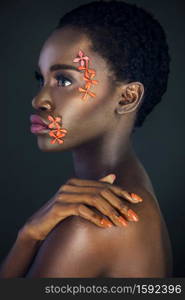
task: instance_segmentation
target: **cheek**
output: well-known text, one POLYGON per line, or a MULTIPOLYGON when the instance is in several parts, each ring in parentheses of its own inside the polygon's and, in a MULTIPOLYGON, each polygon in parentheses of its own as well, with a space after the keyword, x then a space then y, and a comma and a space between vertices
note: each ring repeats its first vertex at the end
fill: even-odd
POLYGON ((94 98, 88 96, 87 100, 82 100, 79 91, 78 96, 72 97, 68 97, 67 101, 62 101, 64 102, 58 107, 57 112, 62 118, 62 127, 68 130, 68 138, 72 138, 75 140, 81 140, 94 137, 99 135, 106 131, 108 124, 110 124, 110 120, 113 114, 112 110, 110 106, 111 99, 107 97, 109 95, 102 95, 102 98, 97 96, 94 98))

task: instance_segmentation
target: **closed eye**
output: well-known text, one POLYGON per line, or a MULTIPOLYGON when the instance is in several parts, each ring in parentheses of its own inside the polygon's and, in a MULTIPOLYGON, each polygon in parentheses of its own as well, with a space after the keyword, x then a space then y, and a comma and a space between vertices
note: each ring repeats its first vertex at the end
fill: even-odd
MULTIPOLYGON (((66 77, 61 74, 57 74, 59 75, 56 75, 55 79, 59 82, 61 82, 61 84, 57 84, 57 86, 61 86, 63 87, 68 86, 72 84, 72 81, 66 77)), ((35 72, 35 79, 39 82, 39 86, 42 86, 43 84, 43 82, 44 80, 42 75, 36 71, 35 72)))

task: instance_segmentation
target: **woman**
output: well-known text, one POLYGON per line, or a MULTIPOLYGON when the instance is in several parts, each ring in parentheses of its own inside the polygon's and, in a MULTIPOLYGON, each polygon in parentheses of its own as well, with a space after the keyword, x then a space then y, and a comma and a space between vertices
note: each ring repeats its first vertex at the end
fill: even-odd
POLYGON ((36 72, 36 77, 43 85, 31 103, 36 112, 31 117, 32 126, 31 131, 37 136, 38 146, 41 151, 57 151, 72 150, 76 178, 69 179, 45 205, 29 219, 19 231, 16 241, 1 267, 0 274, 2 278, 15 277, 169 277, 172 273, 172 261, 171 248, 167 230, 149 177, 132 147, 132 136, 137 127, 141 127, 146 117, 160 100, 166 89, 169 67, 168 48, 163 30, 157 21, 148 13, 134 5, 113 1, 108 2, 100 1, 81 6, 65 15, 44 44, 40 54, 38 66, 40 70, 36 72))

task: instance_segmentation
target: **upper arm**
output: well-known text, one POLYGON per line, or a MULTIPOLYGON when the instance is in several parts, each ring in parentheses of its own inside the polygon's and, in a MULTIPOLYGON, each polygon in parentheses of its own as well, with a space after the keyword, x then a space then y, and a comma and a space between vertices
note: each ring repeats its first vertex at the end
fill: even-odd
POLYGON ((25 277, 60 277, 64 278, 71 277, 96 277, 103 271, 105 259, 102 243, 93 230, 105 230, 98 227, 78 217, 66 218, 65 220, 57 225, 44 241, 37 253, 37 254, 30 268, 25 277))

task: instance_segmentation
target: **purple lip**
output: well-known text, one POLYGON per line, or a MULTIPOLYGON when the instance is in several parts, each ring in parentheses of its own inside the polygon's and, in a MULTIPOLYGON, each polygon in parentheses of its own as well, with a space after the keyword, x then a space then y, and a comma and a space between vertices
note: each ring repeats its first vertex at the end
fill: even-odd
POLYGON ((47 127, 37 123, 36 125, 36 123, 32 123, 31 127, 30 128, 31 132, 34 133, 45 133, 49 131, 49 128, 47 127))
POLYGON ((41 119, 41 117, 35 114, 34 114, 30 116, 30 120, 33 125, 37 125, 35 124, 39 125, 42 125, 42 127, 45 126, 43 127, 48 128, 48 124, 44 121, 41 119))

